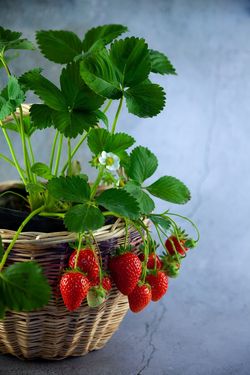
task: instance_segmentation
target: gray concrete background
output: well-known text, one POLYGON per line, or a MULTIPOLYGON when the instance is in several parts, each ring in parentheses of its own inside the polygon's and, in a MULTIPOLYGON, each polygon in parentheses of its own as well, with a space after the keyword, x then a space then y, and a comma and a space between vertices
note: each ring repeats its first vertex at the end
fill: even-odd
MULTIPOLYGON (((157 118, 147 120, 129 116, 124 109, 119 127, 136 137, 139 144, 149 146, 158 156, 160 165, 158 175, 171 174, 185 181, 192 191, 193 200, 184 207, 172 207, 177 212, 190 215, 199 225, 202 237, 199 248, 189 253, 179 278, 171 282, 168 294, 159 304, 153 304, 139 315, 128 314, 118 331, 104 349, 82 358, 66 360, 62 362, 23 362, 8 356, 0 357, 0 374, 27 375, 63 374, 168 375, 250 375, 250 290, 249 254, 250 170, 249 166, 250 154, 250 78, 250 2, 241 0, 190 0, 120 1, 116 0, 60 1, 1 1, 0 25, 23 31, 25 36, 32 38, 36 29, 72 29, 80 35, 91 26, 107 23, 123 23, 128 25, 131 33, 146 38, 152 48, 161 50, 169 55, 179 73, 177 77, 156 77, 167 90, 167 107, 157 118)), ((24 62, 20 59, 15 64, 15 71, 18 75, 25 69, 38 65, 43 66, 48 76, 57 80, 57 65, 49 67, 45 59, 36 54, 27 52, 28 59, 24 62)), ((48 140, 39 136, 35 139, 40 160, 48 160, 48 140)), ((10 168, 0 163, 0 181, 16 177, 10 168)), ((83 150, 78 158, 87 165, 87 153, 83 150)), ((1 151, 6 149, 3 138, 0 139, 1 151)), ((158 207, 162 209, 166 206, 159 202, 158 207)))

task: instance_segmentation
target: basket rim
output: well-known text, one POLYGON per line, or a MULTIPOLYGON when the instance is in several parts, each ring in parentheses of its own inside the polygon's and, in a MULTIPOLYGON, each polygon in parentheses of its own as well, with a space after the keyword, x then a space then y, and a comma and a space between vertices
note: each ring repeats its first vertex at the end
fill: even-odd
MULTIPOLYGON (((41 245, 55 245, 65 243, 73 242, 78 238, 78 234, 71 232, 64 231, 60 232, 53 232, 49 233, 43 232, 21 232, 18 239, 15 244, 27 244, 40 246, 41 245)), ((92 232, 94 237, 97 242, 103 241, 107 241, 114 238, 120 237, 125 235, 126 231, 125 227, 124 222, 120 217, 112 224, 106 225, 92 232)), ((16 231, 5 229, 0 229, 0 234, 2 238, 2 243, 7 244, 11 242, 16 231)), ((132 226, 128 226, 128 232, 131 233, 137 230, 132 226)), ((144 219, 144 224, 148 226, 150 221, 149 219, 144 219)))

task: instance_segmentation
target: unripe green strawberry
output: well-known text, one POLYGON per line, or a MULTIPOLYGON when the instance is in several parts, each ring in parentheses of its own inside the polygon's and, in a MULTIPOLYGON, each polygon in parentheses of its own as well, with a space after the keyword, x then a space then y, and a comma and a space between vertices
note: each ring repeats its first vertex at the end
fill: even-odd
POLYGON ((125 253, 112 257, 109 262, 109 267, 111 275, 118 289, 121 293, 125 295, 129 295, 133 290, 136 286, 140 278, 142 267, 141 262, 138 256, 130 252, 125 253))
POLYGON ((181 257, 177 257, 176 255, 171 256, 169 255, 164 255, 161 257, 162 265, 162 271, 164 271, 169 277, 174 278, 178 276, 179 274, 181 263, 181 257))
POLYGON ((152 297, 151 290, 150 286, 146 284, 138 284, 134 289, 132 293, 128 295, 129 306, 131 311, 135 313, 137 313, 143 310, 150 302, 152 297))
MULTIPOLYGON (((85 249, 80 250, 77 263, 77 268, 78 268, 87 275, 88 278, 91 282, 95 280, 99 275, 99 265, 95 254, 93 250, 89 248, 85 248, 85 249)), ((69 267, 73 269, 75 265, 75 261, 77 254, 77 250, 75 250, 71 255, 69 261, 69 267)))
POLYGON ((168 286, 168 279, 164 272, 158 271, 157 270, 156 274, 152 273, 147 275, 146 280, 147 283, 151 286, 152 300, 153 301, 155 302, 160 300, 165 294, 167 292, 168 286))
POLYGON ((81 304, 87 295, 88 291, 90 287, 90 283, 87 277, 78 271, 70 270, 65 273, 62 277, 60 283, 60 289, 63 300, 65 305, 69 311, 73 311, 80 307, 81 304))

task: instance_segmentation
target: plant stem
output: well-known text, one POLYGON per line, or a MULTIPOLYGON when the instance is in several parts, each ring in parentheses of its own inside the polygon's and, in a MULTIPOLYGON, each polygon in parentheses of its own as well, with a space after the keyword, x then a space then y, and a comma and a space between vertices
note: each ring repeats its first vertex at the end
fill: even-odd
POLYGON ((77 250, 77 254, 75 260, 74 267, 76 270, 78 261, 80 250, 81 250, 83 235, 82 233, 79 233, 79 241, 77 250))
POLYGON ((58 148, 57 151, 56 162, 54 172, 55 176, 57 176, 60 162, 61 155, 63 142, 63 134, 61 134, 59 140, 58 148))
POLYGON ((52 171, 54 160, 55 153, 56 147, 57 142, 59 134, 59 133, 58 129, 56 132, 52 146, 50 161, 50 170, 52 171))
POLYGON ((65 213, 59 213, 47 212, 43 212, 38 216, 49 217, 55 217, 62 218, 62 220, 65 216, 65 213))
POLYGON ((71 149, 71 141, 69 137, 68 139, 68 175, 71 176, 72 174, 72 164, 71 149))
MULTIPOLYGON (((0 153, 0 158, 1 158, 7 162, 14 167, 16 167, 15 163, 10 159, 4 155, 0 153)), ((22 169, 23 173, 25 173, 24 169, 23 171, 22 169)))
POLYGON ((111 105, 112 103, 112 99, 110 99, 107 104, 103 110, 103 113, 106 113, 111 105))
POLYGON ((19 164, 16 156, 14 150, 13 146, 8 134, 1 121, 0 120, 0 124, 7 143, 8 144, 11 155, 16 168, 24 184, 26 185, 26 179, 23 173, 23 171, 19 164))
MULTIPOLYGON (((27 149, 26 141, 25 137, 25 133, 23 119, 23 113, 22 108, 23 107, 19 106, 20 114, 20 132, 22 144, 24 159, 25 166, 27 174, 28 180, 30 182, 35 182, 35 179, 32 172, 31 171, 31 165, 27 149)), ((14 117, 16 122, 18 123, 17 117, 15 115, 14 117)))
POLYGON ((36 215, 41 212, 44 208, 44 206, 42 206, 30 213, 27 217, 22 223, 16 232, 11 242, 7 248, 0 264, 0 272, 1 272, 5 264, 9 254, 16 242, 20 234, 28 222, 36 215))
MULTIPOLYGON (((85 134, 80 140, 74 148, 71 154, 71 159, 72 159, 84 141, 87 137, 88 136, 88 132, 85 133, 85 134)), ((61 173, 62 174, 66 171, 68 164, 68 160, 63 167, 61 173)))
POLYGON ((0 60, 2 63, 5 69, 8 76, 12 75, 11 74, 11 73, 7 64, 6 63, 4 58, 3 55, 0 55, 0 60))
POLYGON ((30 136, 27 136, 27 139, 30 152, 31 157, 31 161, 33 165, 35 163, 35 159, 33 150, 31 142, 30 136))
POLYGON ((105 167, 106 166, 101 166, 99 170, 98 176, 97 177, 92 187, 91 192, 90 199, 92 200, 95 196, 96 192, 102 178, 105 167))
POLYGON ((118 119, 122 106, 123 100, 123 96, 122 96, 119 102, 118 108, 116 113, 112 127, 111 134, 113 134, 115 132, 116 128, 116 126, 118 119))

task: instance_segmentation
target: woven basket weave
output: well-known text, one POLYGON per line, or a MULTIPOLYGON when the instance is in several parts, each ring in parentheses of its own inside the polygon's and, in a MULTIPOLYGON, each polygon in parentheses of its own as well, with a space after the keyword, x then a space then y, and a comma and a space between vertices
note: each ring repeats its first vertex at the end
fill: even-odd
MULTIPOLYGON (((9 256, 7 265, 17 262, 35 261, 41 265, 52 288, 52 296, 48 305, 41 310, 28 313, 7 312, 4 320, 0 320, 0 353, 11 354, 19 358, 32 359, 39 358, 55 360, 73 356, 82 356, 91 351, 102 348, 118 328, 128 309, 127 297, 122 295, 113 284, 106 301, 97 308, 89 308, 85 300, 79 309, 71 313, 67 311, 60 295, 59 286, 60 277, 65 269, 72 249, 68 244, 76 240, 76 235, 68 232, 43 233, 39 232, 22 232, 19 237, 9 256)), ((125 242, 125 231, 124 224, 119 218, 114 224, 106 225, 94 232, 93 232, 98 252, 102 256, 103 268, 106 269, 109 256, 115 248, 125 242)), ((129 242, 137 249, 141 242, 141 237, 133 228, 129 228, 129 242)), ((15 231, 0 229, 0 234, 5 246, 12 241, 15 231)), ((0 184, 0 191, 4 191, 22 187, 22 185, 10 182, 0 184)))
MULTIPOLYGON (((58 292, 59 280, 71 252, 68 243, 75 240, 75 235, 67 232, 51 233, 39 233, 27 232, 21 234, 13 249, 9 258, 8 264, 33 260, 39 263, 43 268, 45 274, 48 279, 53 291, 53 296, 47 306, 41 310, 29 313, 23 313, 7 312, 6 317, 0 324, 0 352, 7 353, 26 359, 40 358, 49 359, 62 359, 69 356, 82 356, 91 351, 102 348, 118 328, 128 309, 127 297, 121 294, 114 285, 105 302, 97 308, 89 308, 85 301, 76 312, 68 313, 58 292)), ((125 233, 123 224, 119 221, 112 225, 107 225, 96 231, 94 235, 104 262, 104 269, 107 264, 107 258, 117 244, 123 244, 125 233)), ((142 241, 137 232, 130 229, 130 242, 137 247, 142 241)), ((7 230, 0 230, 0 233, 5 244, 10 242, 15 232, 7 230)))

